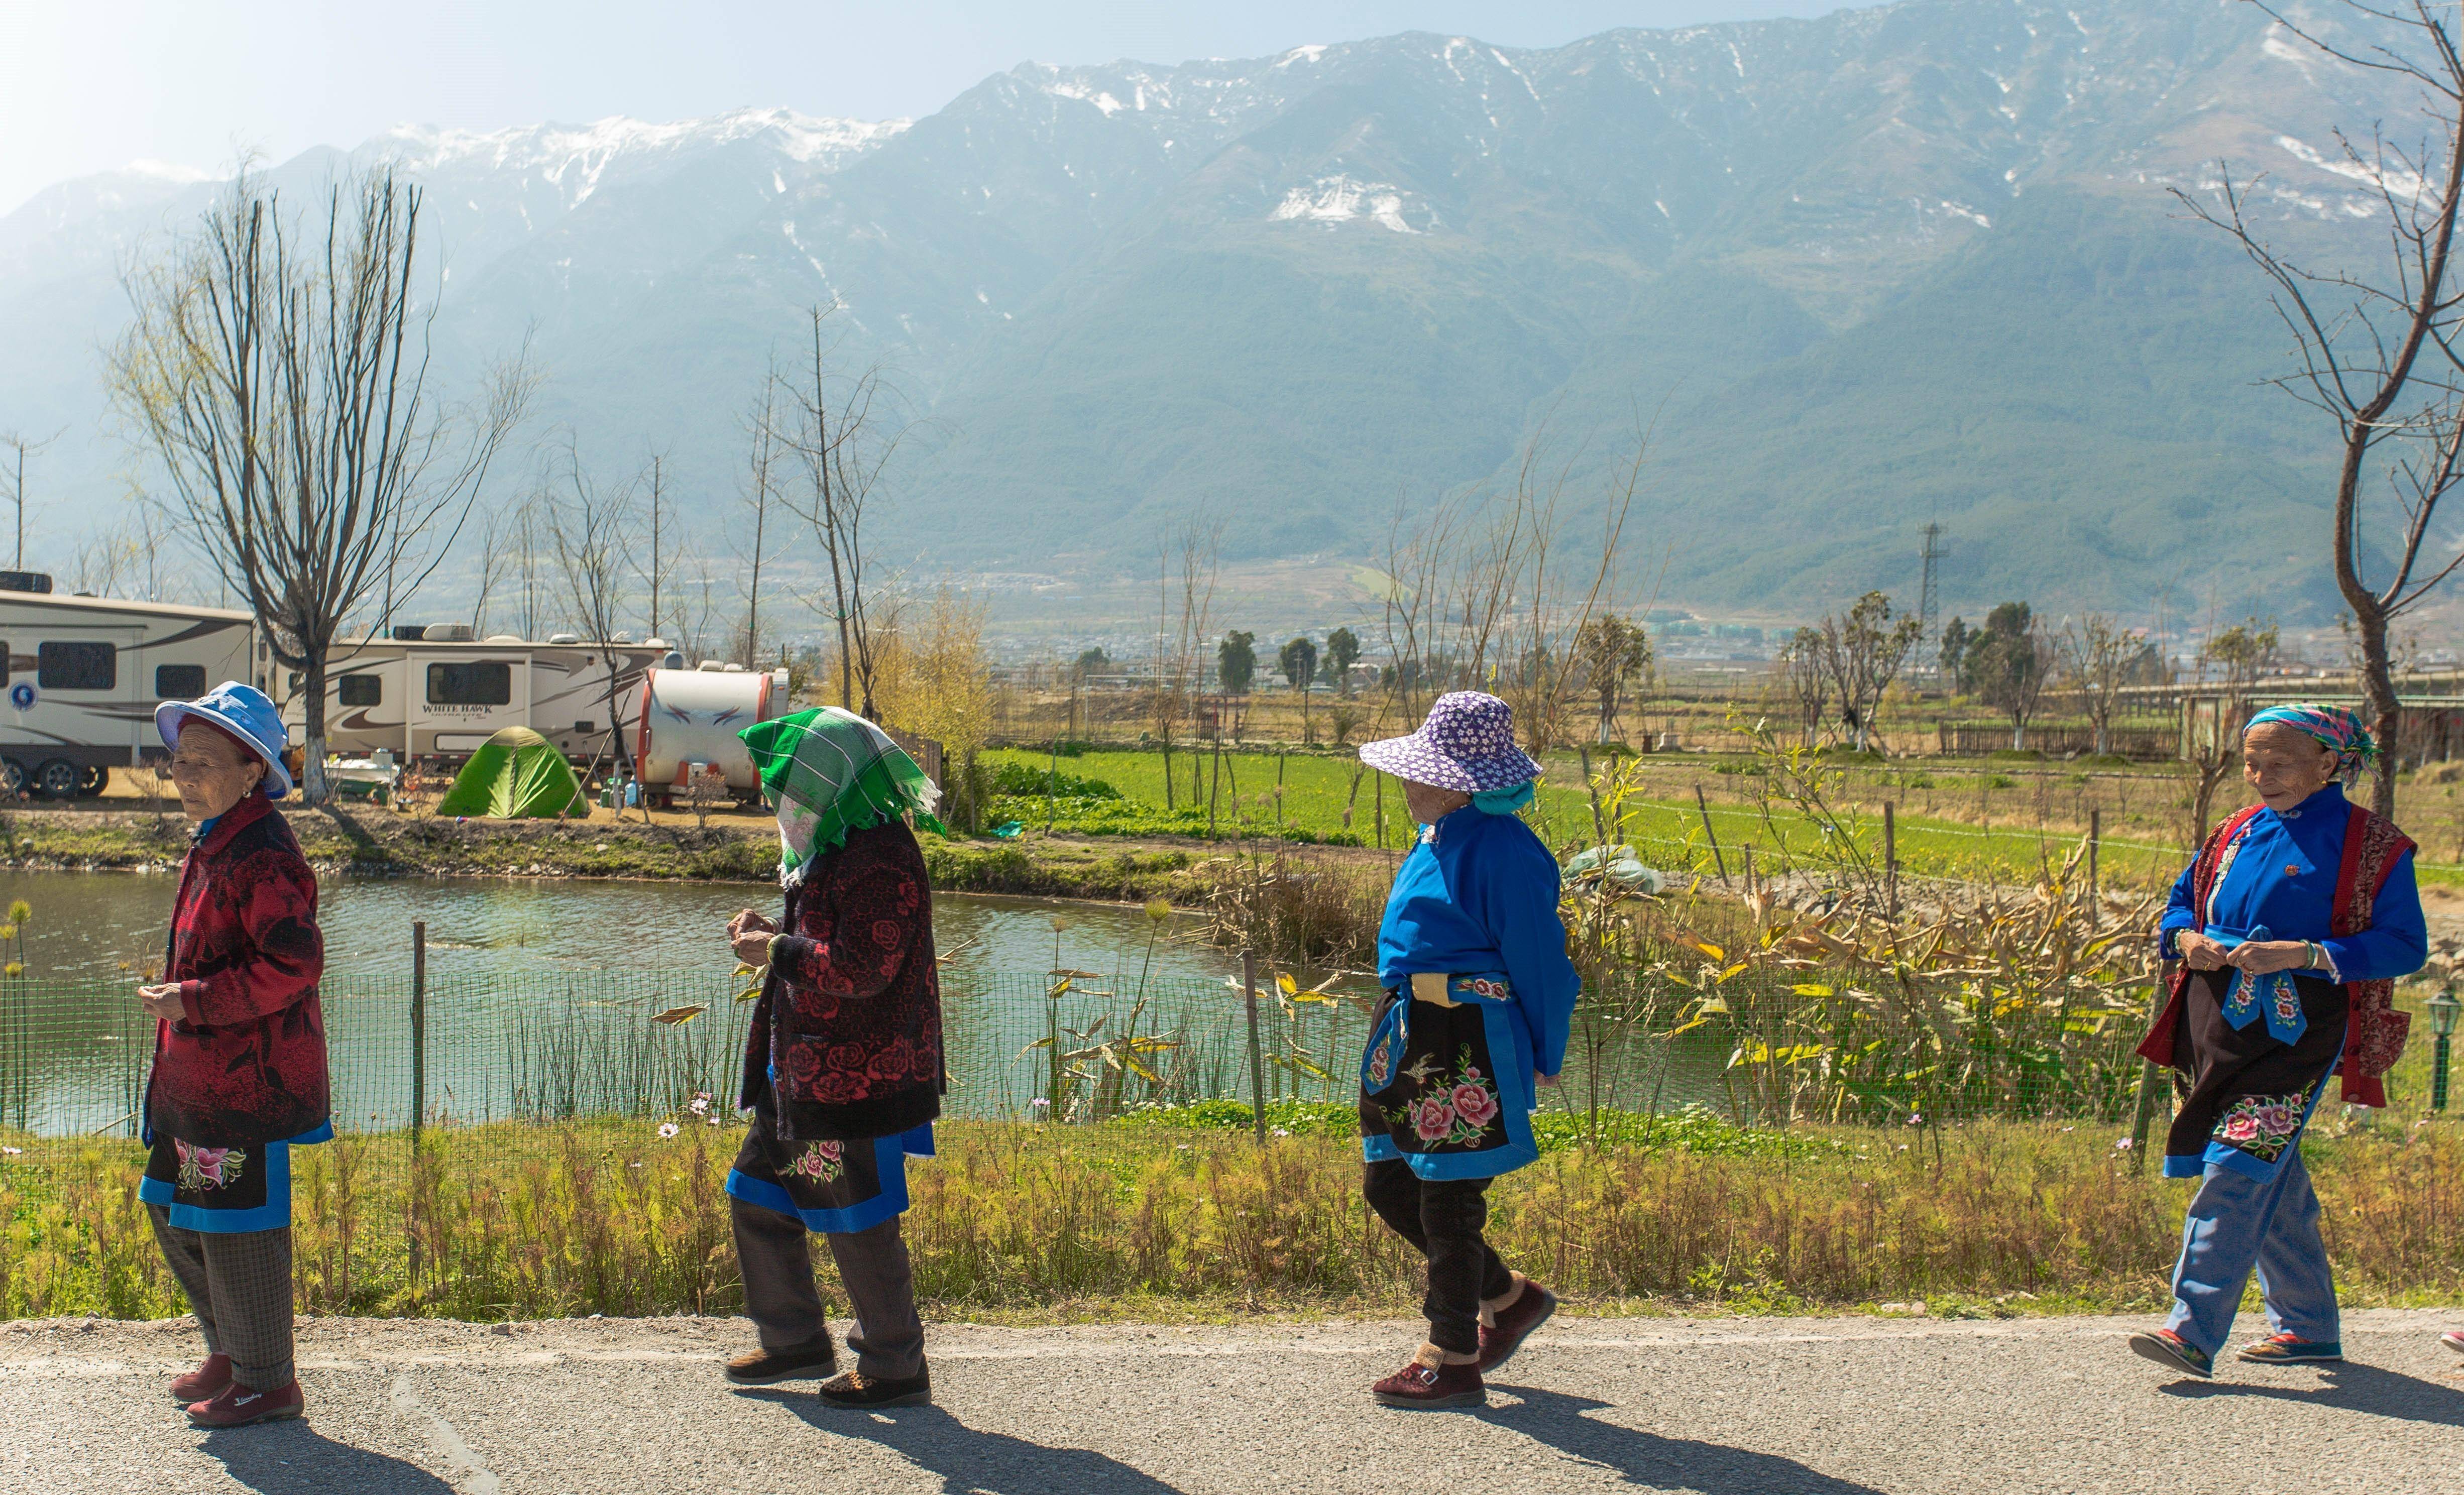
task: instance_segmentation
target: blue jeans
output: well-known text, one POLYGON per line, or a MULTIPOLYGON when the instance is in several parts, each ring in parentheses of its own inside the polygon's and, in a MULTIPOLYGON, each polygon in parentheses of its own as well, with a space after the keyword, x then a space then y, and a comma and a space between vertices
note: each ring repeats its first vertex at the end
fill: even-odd
POLYGON ((2212 1356, 2224 1348, 2252 1270, 2256 1269, 2272 1330, 2313 1342, 2339 1342, 2340 1323, 2332 1275, 2320 1229, 2321 1208, 2297 1143, 2283 1157, 2273 1177, 2263 1183, 2221 1165, 2209 1164, 2189 1209, 2173 1286, 2176 1302, 2167 1327, 2212 1356))

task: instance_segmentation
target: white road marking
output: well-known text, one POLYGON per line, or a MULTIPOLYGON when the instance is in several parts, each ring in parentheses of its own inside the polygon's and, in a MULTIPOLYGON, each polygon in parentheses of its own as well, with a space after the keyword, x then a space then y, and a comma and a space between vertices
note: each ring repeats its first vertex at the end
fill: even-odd
POLYGON ((500 1484, 497 1477, 445 1418, 420 1401, 407 1374, 396 1376, 392 1388, 393 1406, 407 1417, 426 1419, 431 1443, 463 1476, 454 1482, 473 1495, 499 1495, 500 1484))

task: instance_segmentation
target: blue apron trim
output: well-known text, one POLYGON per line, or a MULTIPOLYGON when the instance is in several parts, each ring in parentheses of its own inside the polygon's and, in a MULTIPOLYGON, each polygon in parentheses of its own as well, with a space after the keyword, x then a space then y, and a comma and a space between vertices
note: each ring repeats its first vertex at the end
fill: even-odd
POLYGON ((2207 1164, 2205 1154, 2167 1154, 2164 1158, 2162 1176, 2173 1179, 2193 1179, 2203 1176, 2207 1164))
POLYGON ((291 1222, 292 1193, 288 1161, 289 1142, 261 1143, 260 1163, 265 1170, 267 1203, 250 1210, 209 1209, 177 1202, 175 1184, 148 1176, 140 1179, 140 1201, 167 1206, 168 1223, 174 1227, 202 1233, 220 1234, 251 1233, 286 1228, 291 1222))
POLYGON ((873 1139, 881 1190, 872 1198, 842 1210, 805 1210, 798 1207, 787 1191, 777 1183, 749 1177, 731 1168, 725 1183, 725 1193, 753 1205, 801 1220, 811 1231, 826 1234, 851 1234, 867 1230, 908 1209, 910 1203, 904 1161, 905 1155, 935 1155, 930 1123, 904 1133, 873 1139))

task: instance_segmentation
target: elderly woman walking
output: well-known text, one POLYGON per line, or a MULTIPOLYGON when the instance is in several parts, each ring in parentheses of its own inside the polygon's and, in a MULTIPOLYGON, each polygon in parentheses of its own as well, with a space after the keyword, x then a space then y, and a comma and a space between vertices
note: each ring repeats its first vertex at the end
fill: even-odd
POLYGON ((760 723, 742 732, 780 825, 784 912, 778 925, 746 909, 728 931, 737 959, 765 973, 751 1021, 739 1103, 754 1118, 726 1184, 746 1299, 760 1348, 727 1363, 726 1379, 742 1387, 831 1376, 817 1390, 826 1403, 858 1409, 929 1402, 930 1381, 900 1216, 908 1206, 905 1156, 930 1154, 945 1080, 930 883, 908 817, 933 827, 937 791, 911 758, 871 722, 830 707, 760 723), (852 1308, 853 1371, 836 1375, 836 1357, 813 1275, 807 1231, 825 1235, 852 1308))
POLYGON ((2412 867, 2413 845, 2390 823, 2345 800, 2342 788, 2378 751, 2355 714, 2334 706, 2295 704, 2258 712, 2243 733, 2244 777, 2262 802, 2226 820, 2177 881, 2160 928, 2161 954, 2180 964, 2172 971, 2169 1001, 2140 1050, 2149 1060, 2186 1071, 2191 1084, 2167 1139, 2166 1176, 2202 1180, 2189 1207, 2174 1280, 2175 1306, 2166 1327, 2131 1336, 2133 1351, 2170 1369, 2209 1377, 2224 1347, 2250 1274, 2256 1270, 2273 1333, 2240 1349, 2240 1359, 2270 1365, 2342 1359, 2337 1297, 2320 1229, 2321 1207, 2300 1155, 2300 1138, 2334 1072, 2345 1102, 2386 1106, 2382 1078, 2402 1051, 2409 1019, 2392 1008, 2392 981, 2423 965, 2428 941, 2412 867))
POLYGON ((192 839, 180 875, 163 982, 139 987, 138 998, 159 1022, 143 1113, 150 1155, 140 1189, 156 1237, 200 1324, 208 1355, 169 1388, 195 1425, 219 1428, 300 1416, 305 1403, 294 1371, 289 1146, 330 1139, 328 1059, 318 990, 323 960, 316 879, 275 802, 292 787, 282 758, 288 735, 272 701, 252 686, 228 681, 196 701, 161 704, 155 717, 192 839))
POLYGON ((1559 872, 1553 856, 1515 813, 1532 801, 1539 765, 1515 744, 1510 708, 1493 695, 1465 691, 1440 696, 1418 733, 1363 745, 1362 760, 1401 780, 1407 806, 1421 827, 1419 843, 1398 868, 1380 927, 1377 969, 1385 990, 1363 1054, 1360 1102, 1367 1202, 1426 1258, 1428 1338, 1409 1363, 1371 1388, 1377 1402, 1405 1409, 1485 1405, 1484 1374, 1503 1365, 1557 1307, 1550 1290, 1507 1267, 1484 1239, 1489 1181, 1538 1157, 1529 1119, 1538 1085, 1555 1083, 1579 987, 1558 914, 1559 872))

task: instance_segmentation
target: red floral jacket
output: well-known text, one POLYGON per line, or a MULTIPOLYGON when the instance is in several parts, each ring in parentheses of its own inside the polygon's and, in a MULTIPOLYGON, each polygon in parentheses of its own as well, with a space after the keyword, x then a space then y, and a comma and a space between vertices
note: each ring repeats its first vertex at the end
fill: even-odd
POLYGON ((842 847, 820 857, 786 899, 781 934, 772 942, 770 968, 750 1024, 740 1104, 751 1108, 765 1084, 772 1092, 782 1140, 853 1140, 895 1134, 937 1116, 944 1087, 941 1019, 930 888, 920 848, 905 824, 893 820, 849 834, 842 847))
POLYGON ((166 956, 165 981, 178 981, 185 1018, 158 1024, 154 1066, 147 1091, 148 1128, 204 1147, 243 1146, 293 1137, 314 1130, 330 1119, 327 1053, 318 986, 324 964, 316 879, 285 820, 262 795, 252 794, 220 817, 184 860, 166 956))

